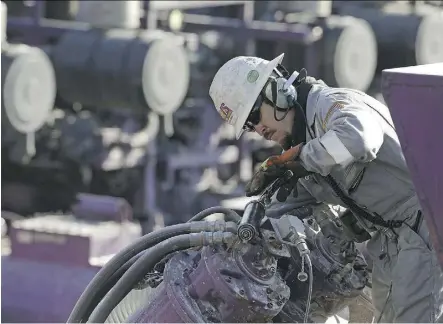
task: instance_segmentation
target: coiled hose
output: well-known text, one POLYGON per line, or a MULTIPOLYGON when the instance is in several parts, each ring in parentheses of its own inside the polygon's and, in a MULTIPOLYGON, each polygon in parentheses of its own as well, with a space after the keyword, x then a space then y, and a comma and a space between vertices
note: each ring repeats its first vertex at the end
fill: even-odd
POLYGON ((90 317, 90 322, 95 323, 104 323, 111 312, 133 288, 145 274, 151 271, 154 266, 168 254, 173 252, 190 248, 231 242, 236 236, 235 234, 223 232, 204 232, 196 233, 184 234, 170 238, 158 244, 147 251, 137 260, 103 299, 99 304, 90 317))
POLYGON ((94 277, 83 292, 73 309, 67 321, 69 323, 82 323, 87 321, 90 315, 102 299, 118 280, 138 259, 138 254, 167 239, 182 234, 196 232, 221 230, 236 233, 236 224, 218 221, 212 222, 193 221, 200 220, 214 213, 224 213, 227 219, 237 222, 241 219, 239 215, 230 209, 219 206, 206 209, 197 214, 186 223, 169 226, 150 233, 138 239, 132 244, 115 255, 94 277))

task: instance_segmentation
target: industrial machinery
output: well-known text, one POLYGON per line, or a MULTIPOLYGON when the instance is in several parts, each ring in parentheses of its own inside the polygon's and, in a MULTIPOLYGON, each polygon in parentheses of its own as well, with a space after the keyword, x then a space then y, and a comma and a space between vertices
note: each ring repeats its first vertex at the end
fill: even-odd
MULTIPOLYGON (((205 19, 204 15, 186 14, 189 8, 218 5, 214 1, 205 3, 187 2, 166 5, 159 2, 119 1, 70 2, 63 5, 59 2, 36 1, 15 3, 7 2, 11 7, 2 54, 3 96, 2 110, 5 115, 2 140, 2 168, 6 171, 2 183, 2 208, 22 215, 69 210, 79 192, 122 197, 133 206, 135 218, 140 219, 146 233, 155 225, 161 226, 187 219, 198 210, 217 203, 225 197, 234 196, 241 192, 241 185, 252 171, 251 153, 262 148, 262 141, 232 142, 232 135, 218 135, 221 121, 210 106, 207 90, 211 79, 218 67, 236 54, 252 53, 249 38, 284 39, 310 46, 317 38, 314 27, 298 24, 288 32, 284 23, 243 25, 253 16, 254 2, 236 2, 236 18, 205 19), (169 204, 172 196, 182 204, 169 204), (13 198, 18 194, 24 198, 19 201, 13 198), (224 185, 216 186, 206 184, 213 182, 224 185), (215 171, 208 175, 207 168, 215 171)), ((233 2, 219 2, 222 7, 233 2)))
POLYGON ((377 71, 381 72, 383 69, 408 66, 429 64, 443 62, 443 41, 439 34, 434 31, 443 30, 443 7, 424 1, 392 1, 381 5, 374 6, 362 5, 357 2, 349 4, 343 4, 335 9, 337 14, 355 17, 366 21, 370 26, 375 36, 378 50, 377 71))
MULTIPOLYGON (((13 16, 9 15, 7 33, 2 45, 2 83, 3 91, 2 112, 7 118, 2 118, 2 169, 6 171, 2 183, 3 208, 23 215, 69 210, 79 192, 122 197, 134 207, 136 218, 141 220, 146 233, 153 226, 160 211, 167 215, 176 215, 170 204, 157 198, 181 194, 186 187, 188 198, 182 207, 183 217, 189 217, 186 211, 196 202, 196 184, 200 181, 204 168, 217 164, 220 153, 209 147, 209 139, 220 123, 203 98, 202 82, 207 82, 209 72, 203 77, 199 71, 214 71, 214 64, 221 64, 220 58, 207 59, 214 43, 211 36, 178 35, 155 29, 138 29, 141 25, 142 7, 140 2, 89 2, 77 3, 78 11, 73 17, 77 21, 63 21, 44 18, 41 13, 59 19, 49 12, 63 11, 58 2, 37 1, 30 7, 25 3, 13 6, 13 16), (190 71, 195 84, 198 91, 189 91, 190 71), (202 151, 213 153, 210 159, 201 159, 202 151), (14 198, 18 193, 23 199, 18 201, 14 198), (179 107, 183 108, 180 114, 174 115, 179 107)), ((171 216, 157 224, 176 222, 171 216)), ((65 6, 64 10, 71 10, 73 6, 65 6)), ((67 13, 60 12, 60 16, 66 17, 67 13)))
POLYGON ((197 214, 186 223, 168 227, 146 235, 115 255, 100 271, 90 283, 78 301, 69 319, 68 323, 93 322, 159 322, 163 323, 216 322, 311 322, 334 314, 346 306, 346 301, 359 295, 367 283, 368 275, 364 258, 356 248, 352 237, 346 235, 341 226, 340 219, 333 209, 321 207, 289 213, 278 218, 266 218, 264 206, 280 187, 292 177, 289 171, 285 176, 275 181, 260 198, 249 203, 241 217, 230 209, 219 207, 210 208, 197 214), (216 212, 225 213, 226 221, 203 222, 204 217, 216 212))

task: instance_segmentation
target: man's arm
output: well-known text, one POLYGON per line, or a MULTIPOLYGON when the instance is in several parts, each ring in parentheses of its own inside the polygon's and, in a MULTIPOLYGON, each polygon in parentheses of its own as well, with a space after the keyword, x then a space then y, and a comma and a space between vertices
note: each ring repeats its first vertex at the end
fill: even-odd
POLYGON ((295 198, 291 193, 285 202, 280 202, 276 199, 276 195, 273 196, 271 203, 267 206, 266 210, 266 214, 268 217, 275 218, 284 215, 284 214, 293 210, 319 204, 315 198, 310 194, 300 182, 297 182, 297 186, 296 189, 298 194, 295 198))
POLYGON ((336 100, 336 98, 331 97, 320 103, 324 109, 320 109, 319 117, 326 132, 323 136, 311 140, 305 144, 301 151, 300 158, 302 165, 309 171, 319 173, 324 176, 328 175, 334 165, 341 165, 343 168, 356 161, 363 162, 369 162, 375 159, 384 139, 384 132, 380 123, 371 108, 361 103, 349 100, 336 100))

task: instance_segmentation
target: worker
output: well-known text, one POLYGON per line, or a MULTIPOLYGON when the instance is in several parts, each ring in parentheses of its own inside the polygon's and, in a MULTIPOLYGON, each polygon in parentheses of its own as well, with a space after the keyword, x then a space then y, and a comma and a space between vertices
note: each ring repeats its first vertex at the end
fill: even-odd
POLYGON ((305 69, 289 74, 282 65, 284 53, 271 61, 255 57, 240 56, 227 61, 217 72, 210 87, 209 94, 220 116, 234 128, 237 139, 245 132, 255 132, 264 138, 279 144, 284 151, 281 155, 268 158, 261 166, 246 186, 246 196, 258 195, 272 182, 286 171, 291 170, 293 174, 293 181, 280 190, 268 208, 268 212, 280 209, 289 204, 303 206, 313 203, 324 203, 348 208, 361 225, 370 233, 367 249, 373 262, 372 295, 375 310, 374 319, 378 322, 442 322, 443 278, 421 209, 388 108, 377 100, 357 90, 329 87, 322 82, 308 76, 305 69))

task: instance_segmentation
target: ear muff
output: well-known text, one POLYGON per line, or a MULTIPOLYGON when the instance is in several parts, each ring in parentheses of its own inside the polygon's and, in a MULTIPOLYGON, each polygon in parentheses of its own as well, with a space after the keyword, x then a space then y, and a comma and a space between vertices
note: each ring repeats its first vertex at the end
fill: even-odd
POLYGON ((290 104, 289 106, 288 96, 291 96, 292 99, 297 99, 297 94, 295 88, 291 85, 285 89, 285 86, 287 82, 287 79, 283 77, 271 77, 268 84, 264 90, 264 94, 267 101, 279 111, 285 111, 291 108, 290 104))
POLYGON ((290 76, 288 72, 281 64, 279 64, 263 89, 262 94, 264 100, 274 108, 274 118, 278 121, 283 120, 286 116, 290 109, 296 105, 299 106, 297 102, 297 93, 296 88, 305 81, 307 74, 305 68, 301 69, 300 73, 295 72, 290 76), (281 118, 277 118, 277 111, 286 113, 281 118))

